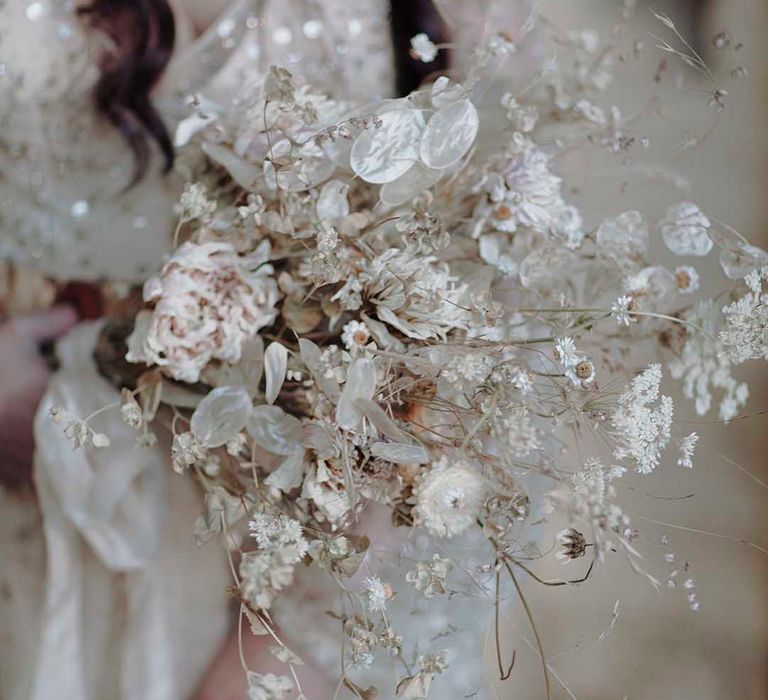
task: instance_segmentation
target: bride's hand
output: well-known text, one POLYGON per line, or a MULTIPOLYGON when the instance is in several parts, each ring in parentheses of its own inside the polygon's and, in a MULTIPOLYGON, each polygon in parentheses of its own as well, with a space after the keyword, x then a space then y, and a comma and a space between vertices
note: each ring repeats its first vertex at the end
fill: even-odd
POLYGON ((44 312, 16 317, 0 325, 0 483, 12 488, 19 487, 29 482, 34 448, 33 423, 36 410, 50 377, 50 371, 39 351, 40 344, 60 337, 76 323, 76 314, 70 307, 60 306, 44 312))

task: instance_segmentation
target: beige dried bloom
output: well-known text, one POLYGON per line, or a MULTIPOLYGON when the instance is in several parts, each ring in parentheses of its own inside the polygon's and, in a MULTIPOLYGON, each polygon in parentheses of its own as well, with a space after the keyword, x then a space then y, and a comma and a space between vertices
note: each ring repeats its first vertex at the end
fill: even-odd
POLYGON ((129 340, 128 361, 159 365, 174 379, 187 382, 197 382, 201 372, 212 359, 235 364, 240 359, 243 342, 275 319, 278 293, 271 266, 265 263, 269 256, 269 246, 262 246, 249 258, 240 257, 231 245, 224 243, 205 243, 199 245, 189 242, 182 245, 163 268, 159 277, 152 278, 145 284, 144 293, 146 300, 155 304, 154 310, 139 313, 134 331, 129 340))

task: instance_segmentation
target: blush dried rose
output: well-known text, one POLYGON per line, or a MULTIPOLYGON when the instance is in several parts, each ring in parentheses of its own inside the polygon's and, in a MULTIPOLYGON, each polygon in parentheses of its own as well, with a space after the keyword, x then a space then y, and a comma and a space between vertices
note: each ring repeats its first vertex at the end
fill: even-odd
POLYGON ((272 274, 273 268, 265 262, 269 259, 269 245, 264 243, 249 258, 241 257, 230 244, 217 242, 198 244, 187 242, 178 249, 163 268, 159 276, 148 280, 144 289, 145 300, 155 304, 154 310, 139 313, 129 344, 128 361, 159 365, 174 379, 186 382, 197 382, 201 372, 212 359, 236 364, 240 359, 242 343, 275 320, 278 289, 272 274))

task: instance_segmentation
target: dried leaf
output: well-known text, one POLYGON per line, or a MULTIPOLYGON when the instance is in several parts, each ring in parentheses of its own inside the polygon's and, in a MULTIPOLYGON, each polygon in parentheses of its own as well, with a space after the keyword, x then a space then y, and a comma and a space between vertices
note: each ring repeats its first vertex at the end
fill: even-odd
POLYGON ((163 381, 162 376, 159 370, 155 369, 144 373, 138 378, 137 385, 139 389, 138 394, 138 399, 141 406, 146 421, 151 422, 155 417, 161 401, 163 392, 163 381))
POLYGON ((355 404, 363 414, 374 426, 379 432, 396 442, 403 443, 408 443, 412 441, 407 434, 400 430, 394 422, 379 405, 372 401, 362 399, 358 399, 355 404))
POLYGON ((326 376, 318 369, 321 365, 321 352, 318 346, 313 342, 304 338, 299 338, 299 348, 302 361, 307 368, 315 382, 320 389, 334 404, 338 403, 341 393, 341 389, 335 379, 326 376))
POLYGON ((287 456, 293 453, 297 445, 301 445, 302 431, 301 422, 295 417, 286 413, 277 406, 263 405, 254 408, 246 427, 247 432, 252 436, 260 447, 274 454, 287 456))
POLYGON ((266 399, 269 404, 274 403, 278 396, 286 377, 288 353, 287 349, 280 342, 273 342, 267 347, 264 358, 264 367, 266 379, 266 399))
POLYGON ((366 689, 364 689, 357 685, 345 676, 343 680, 345 686, 358 698, 362 700, 373 700, 379 695, 378 691, 375 687, 371 686, 366 689))
POLYGON ((423 700, 428 697, 432 681, 432 675, 424 672, 420 672, 416 675, 404 678, 399 682, 396 691, 396 696, 415 700, 423 700))
POLYGON ((195 409, 204 397, 199 392, 192 389, 188 386, 164 380, 162 390, 162 403, 171 406, 179 408, 195 409))
POLYGON ((274 645, 270 647, 270 652, 279 660, 284 663, 300 666, 304 666, 305 665, 302 659, 286 646, 280 646, 274 645))
POLYGON ((649 8, 655 18, 661 22, 669 28, 673 30, 675 29, 675 26, 671 19, 666 15, 662 13, 659 13, 654 10, 649 8))
POLYGON ((299 448, 286 458, 264 481, 266 485, 278 489, 284 493, 288 493, 292 490, 301 486, 304 474, 304 450, 299 448))
POLYGON ((263 176, 262 168, 239 157, 230 148, 205 140, 201 145, 202 150, 211 160, 225 168, 236 182, 245 189, 249 191, 254 191, 262 180, 263 176))
POLYGON ((259 616, 247 607, 243 605, 243 611, 249 622, 252 633, 257 636, 264 636, 269 634, 269 631, 260 619, 259 616))
POLYGON ((282 313, 289 328, 298 334, 310 332, 320 324, 325 317, 323 311, 317 306, 305 302, 301 303, 297 300, 290 298, 284 302, 282 313))
POLYGON ((242 501, 219 486, 213 486, 209 492, 205 495, 203 512, 197 519, 194 526, 194 538, 198 545, 204 544, 217 535, 222 533, 222 518, 231 526, 246 514, 242 501))
POLYGON ((236 368, 241 374, 243 378, 243 383, 245 387, 253 397, 257 390, 264 370, 264 343, 260 335, 257 334, 243 343, 241 351, 241 358, 236 368))
POLYGON ((424 464, 429 463, 430 459, 429 454, 425 448, 420 445, 377 442, 370 447, 371 454, 384 460, 398 464, 424 464))
POLYGON ((362 358, 354 361, 348 369, 346 383, 338 404, 336 412, 337 424, 344 429, 351 430, 357 429, 362 421, 363 415, 356 403, 357 399, 372 400, 376 386, 376 369, 372 359, 362 358))
POLYGON ((367 537, 349 538, 353 544, 354 550, 352 554, 345 558, 334 562, 333 569, 348 577, 352 577, 356 573, 363 561, 370 546, 370 541, 367 537))

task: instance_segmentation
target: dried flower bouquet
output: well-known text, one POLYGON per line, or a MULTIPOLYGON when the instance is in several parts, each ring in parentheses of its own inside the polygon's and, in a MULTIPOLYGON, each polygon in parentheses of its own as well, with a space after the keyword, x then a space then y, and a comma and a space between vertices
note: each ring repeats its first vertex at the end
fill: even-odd
MULTIPOLYGON (((298 566, 339 587, 342 684, 358 697, 375 697, 354 678, 379 654, 391 654, 401 665, 397 686, 378 690, 408 698, 426 698, 434 678, 458 660, 442 654, 441 640, 414 653, 407 628, 395 630, 386 612, 403 584, 430 601, 454 593, 457 573, 470 579, 479 605, 496 608, 495 647, 502 678, 512 670, 500 647, 498 605, 510 592, 524 599, 524 585, 566 585, 586 580, 603 559, 621 556, 655 586, 638 552, 639 534, 622 508, 618 482, 659 469, 692 467, 697 435, 677 429, 671 399, 662 393, 663 362, 702 415, 717 397, 720 419, 735 419, 747 401, 748 388, 731 374, 746 359, 768 359, 768 256, 685 199, 652 223, 632 209, 587 226, 568 192, 578 190, 579 181, 565 181, 556 164, 561 154, 581 148, 642 157, 643 143, 631 120, 602 98, 623 49, 587 32, 561 34, 542 19, 536 27, 558 47, 559 62, 538 66, 523 87, 493 95, 516 48, 504 35, 490 35, 476 51, 461 83, 442 76, 406 98, 356 106, 318 94, 282 69, 272 68, 265 81, 245 85, 229 106, 199 102, 178 133, 189 182, 179 204, 178 246, 157 276, 147 282, 126 359, 148 366, 135 388, 125 388, 120 411, 144 444, 154 442, 153 421, 165 414, 173 434, 171 461, 176 472, 193 471, 205 490, 205 505, 194 531, 200 543, 219 537, 231 553, 234 594, 255 633, 274 636, 276 654, 291 672, 300 659, 283 644, 272 614, 277 599, 290 593, 298 566), (367 514, 374 502, 390 510, 392 524, 429 537, 434 546, 423 560, 403 559, 399 581, 383 579, 366 550, 375 537, 367 514), (698 299, 698 260, 717 253, 732 290, 716 299, 698 299), (574 573, 553 582, 536 575, 536 559, 552 555, 573 566, 574 573), (451 545, 470 531, 480 534, 479 565, 467 564, 451 545), (684 263, 671 269, 653 257, 648 243, 656 235, 684 263), (551 541, 539 527, 544 520, 568 526, 551 541), (632 349, 641 344, 654 363, 637 365, 632 349)), ((248 670, 252 698, 281 698, 296 690, 297 676, 264 675, 248 670)), ((710 71, 661 15, 671 38, 659 47, 704 73, 710 71)), ((109 441, 80 418, 57 415, 77 444, 109 441)), ((413 39, 413 52, 429 62, 435 47, 424 35, 413 39)), ((725 98, 712 77, 712 110, 725 98)), ((547 688, 550 675, 539 644, 547 688)), ((691 589, 690 608, 701 605, 691 589)))

